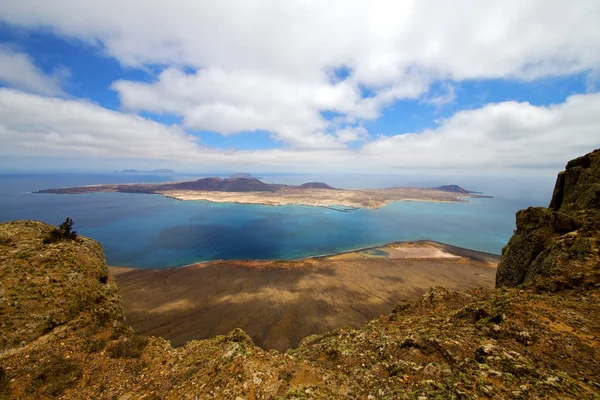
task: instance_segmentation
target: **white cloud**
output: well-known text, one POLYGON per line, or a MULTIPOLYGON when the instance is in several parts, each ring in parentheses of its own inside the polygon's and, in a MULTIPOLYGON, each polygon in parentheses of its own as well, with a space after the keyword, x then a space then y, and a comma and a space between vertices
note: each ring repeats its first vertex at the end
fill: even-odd
POLYGON ((35 66, 30 57, 26 54, 15 50, 7 46, 0 45, 0 81, 11 86, 41 94, 52 95, 59 95, 63 93, 61 87, 61 81, 65 74, 65 69, 60 69, 51 74, 47 74, 35 66))
POLYGON ((426 95, 433 82, 460 82, 464 80, 502 78, 525 80, 590 71, 600 65, 600 4, 595 0, 579 0, 575 6, 567 0, 482 2, 478 0, 444 1, 345 0, 325 1, 306 0, 290 1, 268 0, 225 1, 215 0, 147 0, 142 4, 133 0, 86 2, 75 0, 9 0, 0 3, 0 20, 28 28, 46 27, 60 35, 99 44, 104 51, 126 65, 140 67, 158 63, 169 67, 152 83, 119 81, 114 85, 127 109, 160 112, 182 116, 186 128, 215 130, 226 135, 242 131, 267 130, 289 147, 306 148, 343 146, 338 136, 327 134, 337 128, 321 117, 323 111, 337 111, 346 122, 377 118, 384 107, 399 99, 423 99, 436 103, 453 100, 453 92, 449 89, 445 96, 426 95), (350 74, 342 80, 332 78, 332 71, 344 67, 350 74), (184 65, 197 71, 192 74, 178 72, 184 65))
POLYGON ((275 77, 241 71, 228 72, 215 67, 192 74, 186 74, 176 69, 167 69, 160 74, 156 82, 150 84, 138 82, 118 81, 113 84, 113 88, 118 91, 124 108, 132 110, 146 110, 158 113, 167 113, 183 116, 183 125, 190 129, 216 131, 226 135, 247 131, 262 130, 273 132, 276 138, 294 147, 340 147, 334 136, 325 133, 328 123, 320 114, 321 109, 348 113, 360 99, 360 93, 345 82, 330 85, 328 82, 301 82, 283 77, 275 77))
POLYGON ((456 98, 456 90, 453 84, 447 84, 443 85, 439 91, 423 98, 422 102, 433 105, 437 107, 441 107, 448 104, 455 102, 456 98))
POLYGON ((468 168, 473 166, 480 167, 543 167, 547 166, 560 167, 568 160, 591 151, 599 145, 600 115, 597 111, 600 107, 600 94, 572 95, 564 103, 548 106, 535 106, 528 103, 508 102, 487 105, 479 109, 458 112, 443 122, 439 128, 418 133, 411 133, 381 138, 365 145, 361 150, 361 155, 368 159, 378 159, 390 166, 399 167, 440 168, 445 167, 468 168))
POLYGON ((341 142, 346 143, 360 141, 365 141, 369 138, 369 133, 363 126, 353 127, 348 127, 348 126, 337 130, 336 135, 341 142))
POLYGON ((191 159, 202 154, 201 148, 196 144, 193 137, 189 136, 179 127, 170 127, 136 116, 108 110, 85 101, 76 101, 44 97, 10 89, 0 89, 0 153, 5 156, 47 156, 64 157, 83 156, 110 157, 114 156, 177 159, 191 159))
POLYGON ((450 3, 442 0, 412 1, 375 0, 370 2, 341 0, 323 2, 311 0, 284 2, 276 0, 249 0, 242 2, 225 2, 217 0, 178 0, 173 2, 146 0, 142 6, 135 0, 108 0, 101 2, 83 2, 75 0, 55 0, 51 4, 43 0, 11 0, 2 2, 0 13, 4 21, 29 27, 43 25, 51 27, 61 34, 104 43, 107 53, 130 65, 157 63, 202 67, 217 66, 227 69, 259 70, 290 76, 319 76, 323 68, 347 65, 362 83, 387 84, 399 80, 415 67, 430 73, 465 79, 514 76, 528 78, 586 70, 597 65, 600 56, 589 51, 590 47, 598 48, 600 41, 597 25, 600 7, 595 0, 579 0, 576 7, 564 0, 523 2, 514 0, 498 3, 464 0, 450 3))
MULTIPOLYGON (((492 168, 497 170, 513 167, 543 167, 562 168, 567 160, 591 151, 598 146, 598 133, 600 129, 600 94, 572 95, 564 103, 548 106, 535 106, 527 103, 507 102, 487 105, 479 109, 459 112, 441 123, 437 129, 378 138, 355 151, 343 148, 331 149, 282 149, 243 151, 224 151, 203 146, 177 126, 168 126, 134 115, 108 110, 88 102, 38 96, 10 89, 0 89, 0 156, 48 156, 62 159, 86 157, 90 160, 123 159, 166 160, 186 168, 201 169, 227 165, 231 170, 251 166, 262 171, 290 170, 312 172, 387 172, 405 169, 454 168, 466 170, 492 168)), ((339 142, 359 140, 368 133, 360 128, 336 131, 339 142)))

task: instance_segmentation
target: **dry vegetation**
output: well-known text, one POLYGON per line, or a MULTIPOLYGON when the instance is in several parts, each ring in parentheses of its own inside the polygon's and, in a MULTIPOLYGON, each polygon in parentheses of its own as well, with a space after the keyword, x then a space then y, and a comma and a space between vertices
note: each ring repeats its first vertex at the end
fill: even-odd
POLYGON ((423 201, 446 202, 460 202, 468 195, 424 188, 398 188, 370 190, 362 189, 346 189, 342 190, 322 189, 311 189, 283 188, 273 192, 225 192, 172 190, 156 192, 171 198, 182 200, 204 200, 214 202, 227 202, 245 204, 261 204, 277 206, 284 205, 302 205, 324 207, 361 208, 376 209, 395 201, 423 201))

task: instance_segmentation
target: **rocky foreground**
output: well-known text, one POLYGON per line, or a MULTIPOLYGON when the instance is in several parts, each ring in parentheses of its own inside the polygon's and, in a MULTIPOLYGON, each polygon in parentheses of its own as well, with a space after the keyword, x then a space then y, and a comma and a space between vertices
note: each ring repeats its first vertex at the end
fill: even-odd
POLYGON ((420 298, 399 303, 392 314, 375 319, 358 329, 344 328, 305 339, 297 349, 282 353, 262 350, 241 330, 207 340, 189 342, 176 350, 164 339, 137 336, 123 320, 123 309, 118 289, 106 267, 100 244, 85 238, 42 244, 52 227, 37 222, 23 221, 2 224, 0 231, 0 398, 199 399, 319 399, 342 398, 360 399, 545 398, 592 399, 600 396, 600 149, 571 162, 559 177, 550 208, 528 208, 517 215, 517 231, 504 250, 498 272, 496 290, 456 291, 435 287, 420 298))

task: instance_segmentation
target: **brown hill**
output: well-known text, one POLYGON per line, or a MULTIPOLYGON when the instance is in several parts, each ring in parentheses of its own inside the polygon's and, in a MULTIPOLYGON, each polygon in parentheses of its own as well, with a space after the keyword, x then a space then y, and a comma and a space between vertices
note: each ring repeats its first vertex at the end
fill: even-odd
POLYGON ((325 183, 321 182, 310 182, 299 185, 298 188, 303 189, 334 189, 334 188, 325 183))
POLYGON ((261 350, 239 329, 215 338, 190 342, 180 348, 173 348, 165 339, 138 336, 121 320, 122 312, 111 276, 106 278, 104 260, 97 244, 86 238, 43 245, 50 226, 24 220, 0 226, 0 399, 63 399, 175 399, 190 398, 223 399, 469 399, 484 398, 597 399, 600 394, 600 215, 595 207, 599 183, 595 174, 599 150, 569 165, 557 187, 551 209, 536 209, 521 213, 518 229, 502 256, 498 290, 454 291, 436 287, 417 299, 399 302, 392 314, 379 317, 360 328, 345 328, 305 338, 298 349, 283 353, 261 350))
POLYGON ((73 194, 101 192, 145 193, 154 193, 166 191, 207 191, 230 192, 271 192, 277 189, 255 178, 205 178, 194 181, 189 181, 170 183, 144 184, 115 184, 75 187, 37 190, 36 193, 73 194))
POLYGON ((209 191, 234 192, 247 192, 270 191, 274 190, 268 185, 255 178, 228 178, 224 179, 220 178, 204 178, 196 181, 188 182, 183 182, 171 184, 159 189, 160 190, 186 190, 209 191))
POLYGON ((443 186, 436 187, 433 189, 454 193, 460 193, 465 194, 476 193, 465 189, 457 185, 441 185, 443 186))

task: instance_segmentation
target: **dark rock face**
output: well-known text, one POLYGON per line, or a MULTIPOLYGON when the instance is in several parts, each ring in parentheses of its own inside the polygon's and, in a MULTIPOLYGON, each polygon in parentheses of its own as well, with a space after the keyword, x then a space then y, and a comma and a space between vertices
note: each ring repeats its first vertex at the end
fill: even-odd
POLYGON ((310 188, 317 189, 332 189, 334 188, 325 183, 321 182, 308 182, 298 186, 301 189, 306 189, 310 188))
POLYGON ((496 278, 496 287, 515 286, 534 282, 541 289, 557 290, 561 288, 594 284, 600 281, 600 253, 598 249, 600 242, 600 149, 571 161, 567 165, 565 171, 559 173, 551 202, 549 208, 533 207, 518 212, 516 216, 517 229, 503 251, 496 278))
POLYGON ((568 163, 565 171, 559 173, 551 202, 549 207, 556 211, 572 211, 590 209, 600 209, 600 148, 587 155, 573 160, 568 163))

